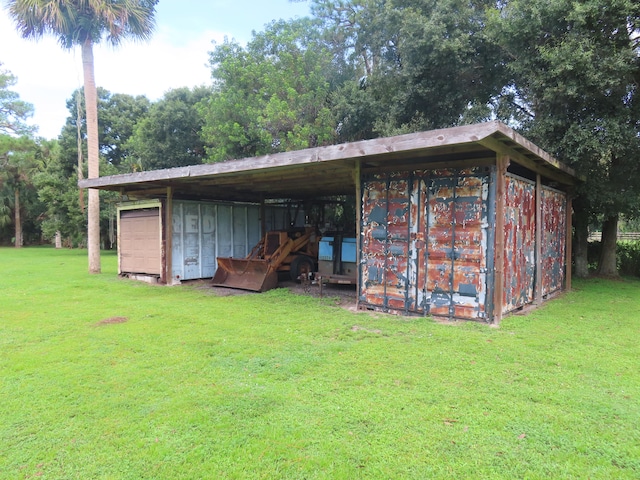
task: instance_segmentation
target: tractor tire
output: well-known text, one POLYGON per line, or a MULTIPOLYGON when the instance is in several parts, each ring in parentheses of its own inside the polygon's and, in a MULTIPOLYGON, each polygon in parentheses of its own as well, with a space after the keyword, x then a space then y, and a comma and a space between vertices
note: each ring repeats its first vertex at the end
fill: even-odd
POLYGON ((304 255, 297 255, 293 260, 290 265, 290 274, 291 280, 296 281, 300 281, 300 275, 306 274, 314 272, 314 264, 313 260, 309 257, 304 255))

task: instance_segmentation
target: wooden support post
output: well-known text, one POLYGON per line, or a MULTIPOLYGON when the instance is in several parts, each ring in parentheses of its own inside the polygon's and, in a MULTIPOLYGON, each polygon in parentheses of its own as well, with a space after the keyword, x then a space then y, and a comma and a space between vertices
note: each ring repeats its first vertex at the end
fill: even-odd
POLYGON ((534 295, 534 304, 538 305, 542 303, 542 240, 543 236, 542 197, 542 192, 541 175, 537 173, 535 192, 535 206, 536 210, 535 215, 535 272, 534 295))
POLYGON ((173 187, 167 187, 166 192, 166 197, 164 215, 164 229, 160 230, 164 232, 164 268, 162 269, 164 278, 160 280, 166 284, 170 284, 172 280, 172 237, 173 233, 172 229, 173 213, 173 187))
POLYGON ((566 231, 565 248, 566 254, 565 263, 566 267, 565 282, 565 290, 568 291, 572 289, 572 239, 573 235, 572 222, 572 215, 573 211, 572 200, 572 192, 567 193, 566 231))
POLYGON ((359 301, 361 285, 361 232, 362 210, 362 199, 361 176, 361 161, 358 157, 355 161, 354 173, 356 209, 356 309, 359 309, 359 301))
POLYGON ((496 196, 495 215, 496 215, 495 226, 495 242, 494 265, 495 277, 494 275, 493 316, 493 322, 498 325, 502 318, 504 300, 505 252, 505 226, 506 174, 510 159, 507 155, 497 154, 496 196))

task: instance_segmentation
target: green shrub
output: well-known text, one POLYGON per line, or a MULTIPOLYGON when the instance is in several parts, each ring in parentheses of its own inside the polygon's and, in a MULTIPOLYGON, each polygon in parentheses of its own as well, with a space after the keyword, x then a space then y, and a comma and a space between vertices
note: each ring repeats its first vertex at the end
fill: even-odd
MULTIPOLYGON (((619 275, 628 276, 635 276, 640 277, 640 241, 619 241, 617 244, 617 263, 619 275)), ((601 242, 589 242, 588 247, 588 262, 590 271, 596 271, 602 247, 601 242)))
POLYGON ((620 241, 617 245, 617 256, 618 270, 621 275, 637 276, 640 277, 640 241, 620 241))

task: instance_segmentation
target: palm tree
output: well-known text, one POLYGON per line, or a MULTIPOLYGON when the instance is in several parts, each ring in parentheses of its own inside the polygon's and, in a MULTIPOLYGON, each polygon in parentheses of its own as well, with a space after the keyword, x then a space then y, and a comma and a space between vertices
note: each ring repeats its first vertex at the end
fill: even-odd
MULTIPOLYGON (((38 39, 46 34, 55 35, 63 48, 81 47, 83 69, 87 127, 88 178, 97 178, 99 174, 99 154, 97 104, 97 91, 94 72, 93 44, 100 42, 104 36, 112 45, 119 45, 124 38, 148 39, 153 32, 155 7, 158 0, 6 0, 8 11, 22 37, 38 39)), ((99 191, 90 188, 88 206, 88 252, 90 273, 100 273, 99 191)))

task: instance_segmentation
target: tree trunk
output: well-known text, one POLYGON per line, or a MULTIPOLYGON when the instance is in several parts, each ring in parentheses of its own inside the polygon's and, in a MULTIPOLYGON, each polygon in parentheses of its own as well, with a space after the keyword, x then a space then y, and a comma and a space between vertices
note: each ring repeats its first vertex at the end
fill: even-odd
POLYGON ((57 249, 61 249, 62 247, 62 240, 61 233, 60 231, 56 231, 55 238, 55 248, 57 249))
MULTIPOLYGON (((81 98, 78 90, 77 92, 76 98, 77 110, 76 122, 77 136, 77 147, 78 151, 77 158, 77 172, 78 180, 83 180, 83 150, 81 130, 81 123, 82 119, 81 110, 81 98)), ((85 213, 85 206, 84 189, 80 189, 79 194, 79 203, 80 209, 83 214, 85 213)))
MULTIPOLYGON (((92 43, 90 39, 82 43, 82 54, 87 131, 88 165, 88 179, 99 177, 99 151, 97 105, 97 90, 95 81, 92 43)), ((88 202, 88 240, 87 245, 88 249, 89 273, 101 273, 100 254, 100 214, 99 193, 98 189, 89 189, 88 202)))
POLYGON ((589 276, 588 249, 588 213, 577 200, 574 203, 574 231, 573 248, 575 263, 573 272, 576 277, 581 278, 585 278, 589 276))
POLYGON ((616 253, 617 243, 617 236, 618 216, 616 215, 608 218, 603 222, 602 231, 602 239, 600 259, 599 258, 598 274, 606 276, 618 276, 616 253))
POLYGON ((23 245, 23 236, 21 219, 20 206, 20 196, 19 189, 15 187, 14 192, 14 212, 15 234, 15 248, 21 248, 23 245))

